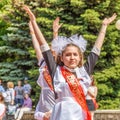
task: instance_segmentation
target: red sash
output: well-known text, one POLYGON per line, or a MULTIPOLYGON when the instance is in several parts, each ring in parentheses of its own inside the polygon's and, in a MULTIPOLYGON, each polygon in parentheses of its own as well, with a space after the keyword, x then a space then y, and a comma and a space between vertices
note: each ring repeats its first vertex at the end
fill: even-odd
POLYGON ((85 113, 85 116, 86 114, 85 120, 91 120, 91 116, 89 110, 88 112, 88 108, 86 102, 84 93, 82 88, 80 84, 74 74, 69 71, 63 67, 61 67, 61 71, 63 76, 68 84, 73 95, 78 104, 80 105, 85 113))
POLYGON ((44 80, 45 79, 47 83, 51 90, 53 90, 52 80, 50 75, 47 69, 47 66, 43 67, 46 69, 43 71, 44 80))

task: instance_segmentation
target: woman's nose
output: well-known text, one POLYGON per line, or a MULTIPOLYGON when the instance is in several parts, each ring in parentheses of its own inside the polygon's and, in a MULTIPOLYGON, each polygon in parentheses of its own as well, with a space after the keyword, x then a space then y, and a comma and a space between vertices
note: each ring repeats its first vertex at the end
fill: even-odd
POLYGON ((74 55, 71 54, 71 59, 74 59, 74 55))

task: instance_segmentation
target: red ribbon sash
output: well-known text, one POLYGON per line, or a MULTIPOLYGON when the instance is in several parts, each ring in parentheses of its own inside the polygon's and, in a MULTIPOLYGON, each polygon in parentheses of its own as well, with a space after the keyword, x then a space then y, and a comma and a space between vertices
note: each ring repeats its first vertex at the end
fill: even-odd
POLYGON ((51 90, 53 90, 52 79, 47 69, 47 66, 44 67, 45 70, 43 72, 44 79, 45 79, 47 83, 51 90))
POLYGON ((73 95, 78 104, 81 106, 86 115, 85 120, 91 120, 91 116, 89 110, 88 112, 88 108, 86 102, 85 96, 82 88, 79 82, 78 81, 78 80, 75 75, 63 67, 61 67, 61 71, 63 76, 68 84, 73 95))

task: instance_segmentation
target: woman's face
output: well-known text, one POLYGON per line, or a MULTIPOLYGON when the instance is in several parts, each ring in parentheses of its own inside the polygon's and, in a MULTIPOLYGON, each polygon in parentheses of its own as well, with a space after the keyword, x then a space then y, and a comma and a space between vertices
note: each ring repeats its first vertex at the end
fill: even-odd
POLYGON ((18 81, 18 86, 21 86, 21 81, 18 81))
POLYGON ((30 96, 27 94, 24 95, 25 99, 26 99, 30 96))
POLYGON ((73 69, 77 67, 79 64, 81 60, 78 48, 75 46, 67 46, 64 51, 61 57, 61 60, 64 64, 66 66, 69 68, 73 69))

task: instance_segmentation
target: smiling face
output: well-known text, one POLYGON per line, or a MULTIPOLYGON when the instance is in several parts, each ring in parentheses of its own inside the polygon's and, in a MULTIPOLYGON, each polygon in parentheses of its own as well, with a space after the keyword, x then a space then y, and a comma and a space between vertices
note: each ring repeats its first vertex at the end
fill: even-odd
POLYGON ((66 66, 69 68, 73 69, 77 67, 77 65, 78 67, 81 61, 82 63, 82 58, 80 50, 78 47, 72 44, 71 44, 69 45, 68 45, 62 53, 61 60, 64 64, 66 66))

